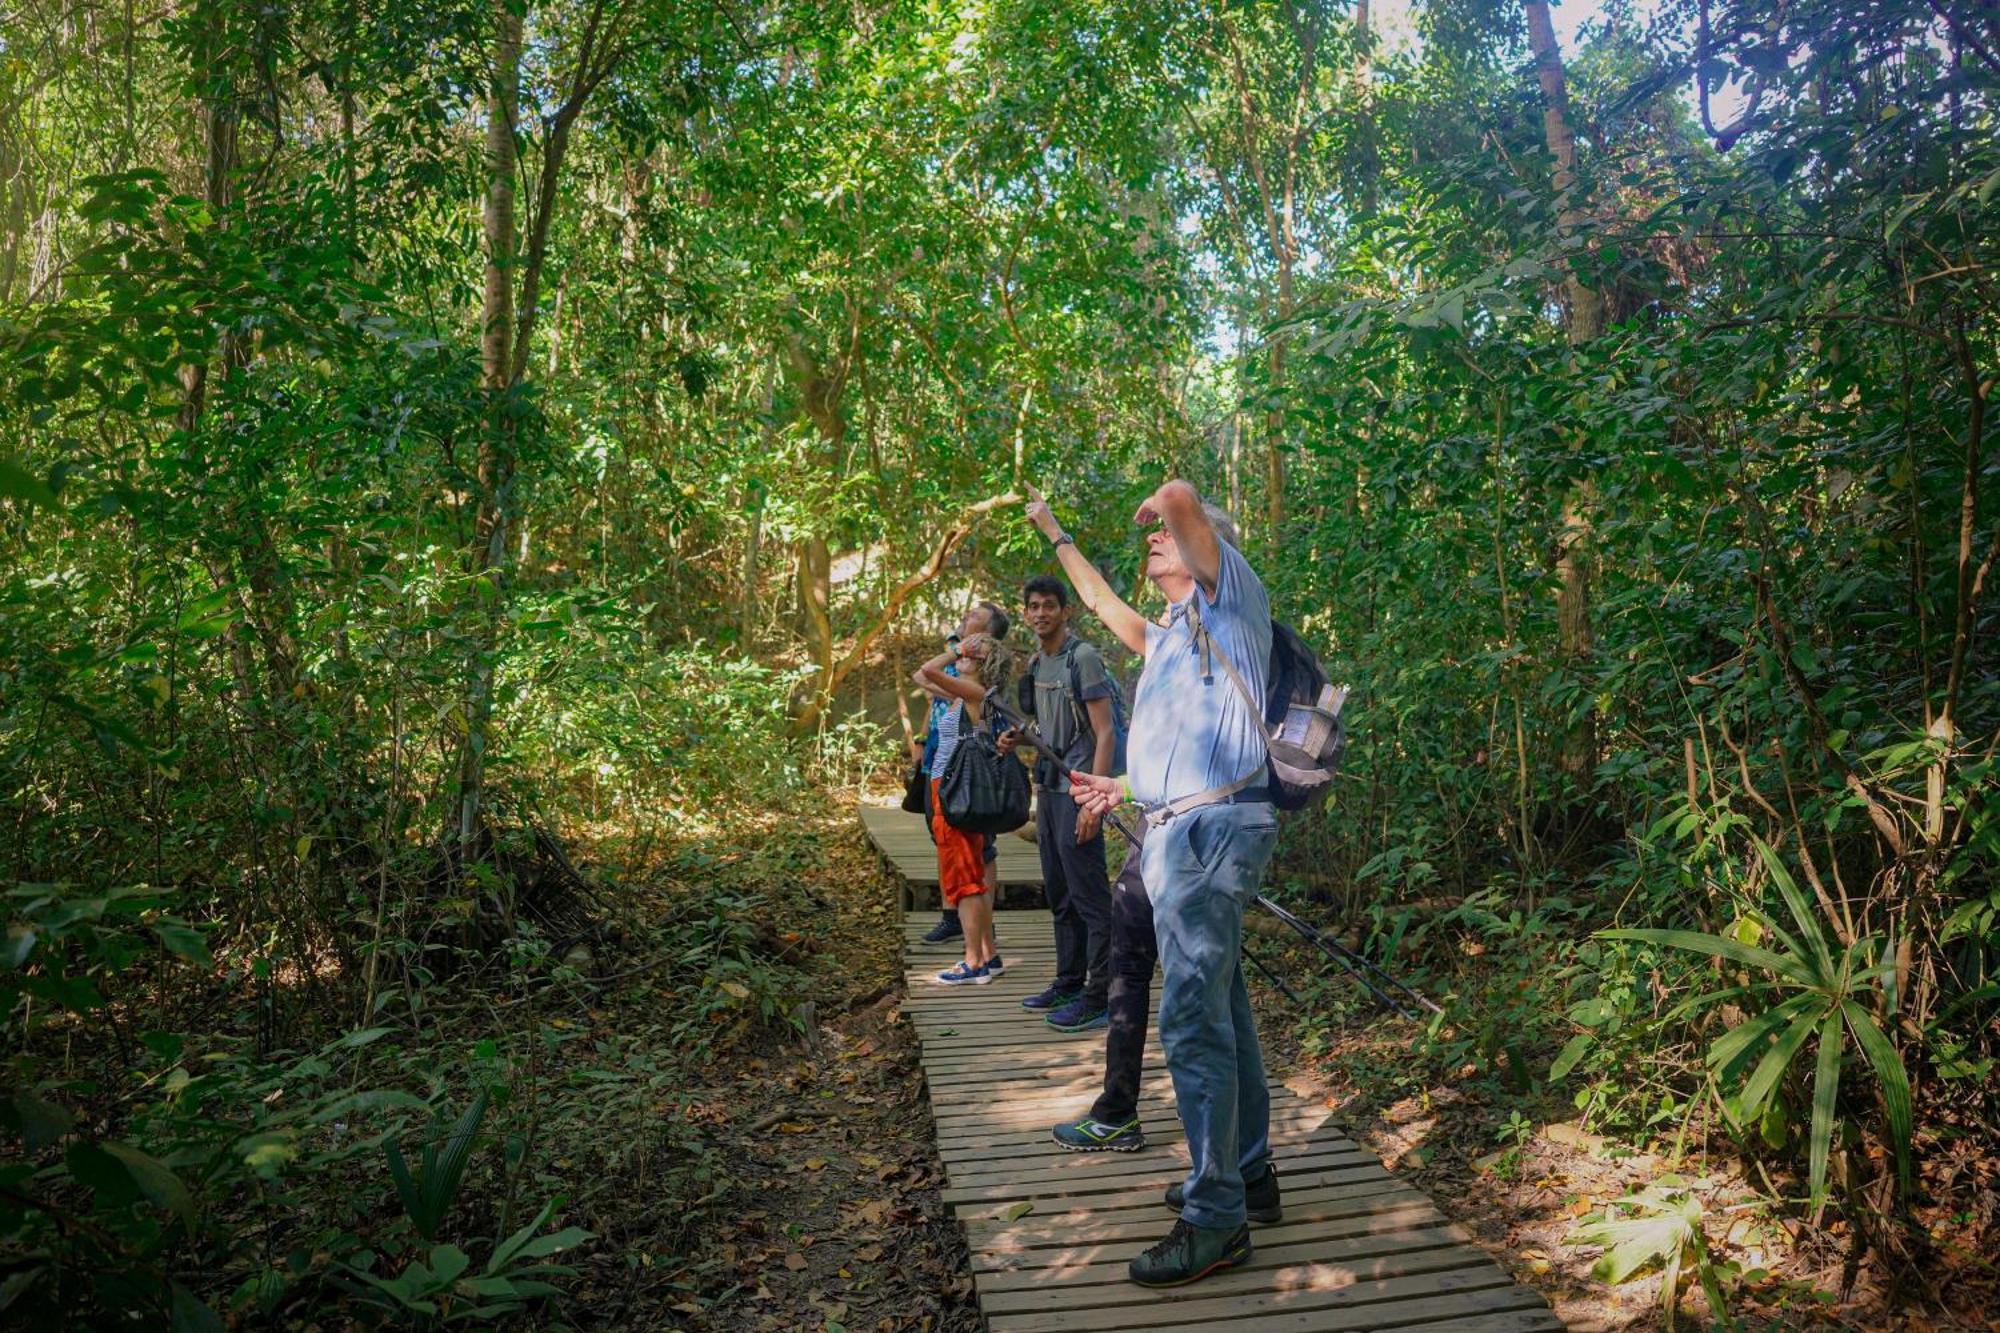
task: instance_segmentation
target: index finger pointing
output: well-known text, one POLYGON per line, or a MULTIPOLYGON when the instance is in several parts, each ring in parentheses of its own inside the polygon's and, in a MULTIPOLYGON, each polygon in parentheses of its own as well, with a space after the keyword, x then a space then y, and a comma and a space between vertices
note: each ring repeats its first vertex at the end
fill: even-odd
POLYGON ((1023 490, 1031 502, 1045 503, 1045 496, 1032 484, 1023 482, 1023 490))

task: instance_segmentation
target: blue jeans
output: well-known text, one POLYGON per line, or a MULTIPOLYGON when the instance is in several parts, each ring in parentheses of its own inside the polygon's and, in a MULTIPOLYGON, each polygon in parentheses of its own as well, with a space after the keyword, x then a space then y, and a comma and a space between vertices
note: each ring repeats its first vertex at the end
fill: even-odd
POLYGON ((1269 1156, 1269 1091, 1241 963, 1243 912, 1256 893, 1278 836, 1274 809, 1267 802, 1201 807, 1149 831, 1142 848, 1142 866, 1164 972, 1159 1027, 1191 1158, 1182 1217, 1198 1227, 1234 1229, 1246 1222, 1244 1178, 1261 1175, 1269 1156))

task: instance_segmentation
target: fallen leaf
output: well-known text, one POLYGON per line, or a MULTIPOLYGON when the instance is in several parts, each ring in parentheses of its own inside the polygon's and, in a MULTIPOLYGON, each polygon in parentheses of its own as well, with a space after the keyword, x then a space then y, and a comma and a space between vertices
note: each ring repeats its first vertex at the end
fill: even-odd
POLYGON ((827 1159, 823 1157, 808 1158, 804 1163, 806 1169, 812 1171, 818 1171, 823 1169, 827 1164, 827 1159))
POLYGON ((1035 1205, 1030 1201, 1022 1201, 1010 1205, 999 1213, 999 1219, 1005 1221, 1012 1221, 1017 1220, 1033 1211, 1035 1205))
POLYGON ((786 1255, 783 1262, 786 1268, 792 1271, 801 1271, 807 1266, 807 1262, 803 1254, 794 1250, 786 1255))

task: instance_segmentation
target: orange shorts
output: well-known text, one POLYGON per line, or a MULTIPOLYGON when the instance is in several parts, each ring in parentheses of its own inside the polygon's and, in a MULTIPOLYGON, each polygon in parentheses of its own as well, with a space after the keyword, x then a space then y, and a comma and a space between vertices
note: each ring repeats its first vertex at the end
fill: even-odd
POLYGON ((949 824, 944 817, 938 779, 934 777, 930 781, 932 831, 935 839, 939 861, 939 882, 945 906, 955 906, 964 898, 985 892, 984 875, 984 849, 985 835, 963 831, 949 824))

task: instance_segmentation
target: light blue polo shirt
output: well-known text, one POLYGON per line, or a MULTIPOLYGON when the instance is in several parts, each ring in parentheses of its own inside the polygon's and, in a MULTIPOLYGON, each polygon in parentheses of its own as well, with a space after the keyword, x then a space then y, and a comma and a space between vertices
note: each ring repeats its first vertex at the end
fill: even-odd
MULTIPOLYGON (((1144 667, 1135 691, 1128 747, 1128 777, 1134 798, 1148 805, 1175 800, 1240 780, 1266 763, 1261 714, 1252 711, 1218 661, 1204 680, 1187 613, 1188 601, 1171 606, 1168 625, 1147 625, 1144 667)), ((1226 654, 1262 707, 1272 635, 1268 593, 1241 554, 1228 543, 1219 543, 1221 562, 1213 599, 1197 584, 1189 600, 1199 599, 1200 613, 1217 653, 1226 654)))

